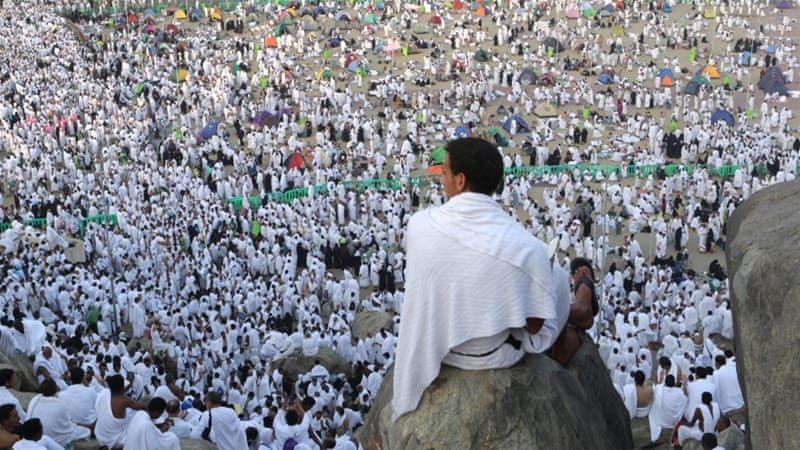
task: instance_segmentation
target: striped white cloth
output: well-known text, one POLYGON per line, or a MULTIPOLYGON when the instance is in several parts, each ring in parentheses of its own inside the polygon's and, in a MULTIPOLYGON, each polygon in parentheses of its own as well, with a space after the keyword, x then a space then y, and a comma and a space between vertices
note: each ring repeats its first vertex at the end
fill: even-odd
POLYGON ((393 421, 416 408, 424 391, 438 375, 443 358, 455 347, 468 341, 497 335, 507 330, 523 328, 529 317, 556 319, 556 289, 546 247, 512 218, 489 196, 468 192, 454 196, 445 205, 416 213, 409 222, 407 240, 408 263, 406 289, 394 376, 393 421))

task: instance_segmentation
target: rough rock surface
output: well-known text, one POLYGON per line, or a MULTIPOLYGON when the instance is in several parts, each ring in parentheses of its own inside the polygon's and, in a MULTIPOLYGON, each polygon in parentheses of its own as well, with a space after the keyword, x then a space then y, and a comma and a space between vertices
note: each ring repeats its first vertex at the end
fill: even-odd
POLYGON ((317 361, 333 375, 339 373, 350 374, 350 367, 348 362, 332 350, 323 346, 315 356, 305 356, 300 353, 296 353, 285 358, 273 361, 273 367, 282 370, 288 381, 292 383, 297 380, 298 375, 309 372, 317 361))
POLYGON ((800 183, 796 181, 776 185, 758 192, 737 208, 727 228, 729 241, 726 257, 731 281, 737 368, 748 410, 749 448, 762 449, 800 448, 800 417, 797 367, 797 350, 800 344, 800 277, 797 273, 800 261, 800 183))
POLYGON ((356 314, 352 327, 352 335, 359 338, 365 338, 369 334, 375 334, 383 328, 391 331, 394 326, 393 318, 391 314, 384 312, 377 311, 375 312, 361 312, 356 314))
POLYGON ((24 355, 10 355, 10 356, 0 352, 0 367, 5 367, 14 369, 16 372, 16 377, 19 385, 14 387, 18 390, 27 391, 38 391, 38 383, 34 374, 32 361, 24 355))
POLYGON ((565 369, 545 355, 528 355, 518 364, 510 369, 482 371, 465 371, 445 366, 432 386, 425 392, 417 410, 402 417, 395 423, 391 422, 391 408, 393 369, 388 372, 374 404, 357 436, 363 446, 374 440, 385 450, 446 449, 500 449, 504 450, 567 449, 581 448, 630 450, 633 446, 630 423, 626 409, 613 387, 608 373, 593 344, 586 343, 565 369))

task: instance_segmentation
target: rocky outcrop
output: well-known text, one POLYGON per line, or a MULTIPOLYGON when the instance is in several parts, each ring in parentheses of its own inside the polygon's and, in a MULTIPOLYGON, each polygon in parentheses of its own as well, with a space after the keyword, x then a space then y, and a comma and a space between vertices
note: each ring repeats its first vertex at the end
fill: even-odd
POLYGON ((364 338, 370 335, 374 335, 383 329, 392 330, 394 326, 393 318, 391 314, 384 312, 377 311, 375 312, 361 312, 357 313, 352 325, 352 335, 358 338, 364 338))
POLYGON ((10 356, 0 352, 0 368, 11 368, 15 370, 18 385, 13 387, 16 389, 29 392, 38 390, 38 383, 33 370, 33 362, 25 356, 20 354, 10 355, 10 356))
POLYGON ((800 448, 800 432, 797 426, 800 421, 800 392, 797 388, 797 350, 800 345, 800 279, 798 272, 800 259, 800 182, 778 184, 758 192, 737 208, 727 228, 729 241, 726 257, 730 276, 731 300, 734 323, 737 369, 747 406, 750 448, 761 449, 800 448))
POLYGON ((316 355, 312 356, 306 356, 300 353, 294 354, 278 360, 273 361, 273 367, 279 369, 288 380, 284 382, 285 386, 287 382, 294 383, 300 374, 308 373, 313 368, 317 361, 332 374, 343 373, 349 375, 351 370, 350 366, 346 360, 329 348, 322 347, 316 355))
POLYGON ((629 416, 619 396, 614 389, 608 373, 593 344, 587 342, 579 351, 566 368, 544 355, 528 355, 518 364, 510 369, 479 371, 466 371, 444 366, 439 376, 424 394, 417 410, 402 417, 395 423, 391 422, 391 404, 393 381, 393 368, 387 373, 374 404, 357 436, 363 445, 376 441, 385 450, 446 449, 496 449, 500 450, 571 449, 581 448, 630 450, 633 446, 629 416))

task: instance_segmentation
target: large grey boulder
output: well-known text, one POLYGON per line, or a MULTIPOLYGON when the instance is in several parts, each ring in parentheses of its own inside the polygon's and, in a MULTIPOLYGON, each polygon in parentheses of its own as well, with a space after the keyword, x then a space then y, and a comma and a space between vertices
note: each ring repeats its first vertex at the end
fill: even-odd
POLYGON ((369 334, 374 335, 383 329, 392 330, 394 326, 393 316, 389 313, 377 311, 373 312, 368 312, 367 311, 357 313, 352 325, 352 335, 358 338, 366 338, 369 334))
POLYGON ((738 374, 747 405, 749 448, 760 449, 800 448, 800 416, 797 365, 797 350, 800 346, 800 279, 797 273, 800 260, 800 181, 776 185, 758 192, 737 208, 727 228, 729 241, 726 257, 730 277, 731 295, 738 374))
POLYGON ((391 400, 393 393, 393 368, 387 372, 375 402, 357 436, 362 445, 376 442, 384 450, 493 449, 503 450, 570 449, 585 448, 630 450, 633 446, 630 423, 627 411, 613 387, 608 372, 600 358, 594 344, 586 343, 565 369, 545 355, 528 355, 518 364, 510 369, 479 371, 465 371, 443 365, 440 375, 426 391, 417 409, 391 423, 391 400))
POLYGON ((16 389, 29 392, 38 391, 38 382, 34 373, 32 361, 22 354, 8 355, 0 352, 0 367, 5 368, 11 368, 15 370, 18 385, 13 387, 16 389))
POLYGON ((332 350, 323 346, 315 356, 306 356, 301 353, 297 353, 278 360, 273 361, 273 367, 279 369, 286 378, 288 382, 294 383, 300 374, 308 373, 313 368, 317 361, 330 372, 331 375, 342 373, 349 375, 351 368, 347 361, 332 350))

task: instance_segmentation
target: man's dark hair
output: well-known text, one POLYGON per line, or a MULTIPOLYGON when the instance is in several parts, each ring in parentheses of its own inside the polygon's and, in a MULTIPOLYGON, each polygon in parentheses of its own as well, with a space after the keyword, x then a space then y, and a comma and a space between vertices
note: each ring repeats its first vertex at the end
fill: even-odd
POLYGON ((174 399, 167 402, 166 411, 170 414, 176 414, 180 412, 180 404, 176 399, 175 401, 174 399))
POLYGON ((670 358, 665 356, 663 356, 659 358, 659 366, 663 368, 667 368, 671 367, 672 364, 670 358))
POLYGON ((665 385, 668 387, 674 387, 676 382, 674 376, 670 374, 671 375, 667 375, 665 379, 665 385))
POLYGON ((297 411, 293 409, 289 409, 291 410, 286 411, 285 418, 286 422, 289 426, 293 426, 298 424, 300 420, 299 419, 299 415, 297 411))
POLYGON ((701 443, 704 449, 715 449, 718 445, 718 441, 716 435, 712 433, 704 433, 701 438, 701 443))
POLYGON ((5 404, 1 406, 0 407, 0 423, 4 422, 10 418, 11 411, 15 410, 16 406, 13 404, 5 404))
POLYGON ((253 427, 249 427, 245 430, 247 442, 250 443, 254 442, 259 438, 259 434, 257 428, 253 427))
POLYGON ((209 391, 206 395, 206 401, 214 405, 222 406, 222 401, 220 395, 215 391, 209 391))
POLYGON ((148 412, 152 413, 156 413, 156 415, 160 415, 166 410, 167 406, 166 402, 163 398, 157 397, 153 397, 148 403, 148 412))
POLYGON ((635 372, 634 371, 633 377, 636 385, 641 387, 644 383, 645 379, 645 375, 643 371, 639 370, 635 372))
POLYGON ((581 257, 575 257, 570 263, 570 274, 574 275, 580 268, 585 266, 590 270, 591 276, 594 280, 595 275, 592 266, 591 261, 585 258, 581 257))
POLYGON ((450 171, 454 174, 463 173, 466 179, 467 186, 470 191, 491 196, 492 194, 502 192, 503 184, 503 160, 496 146, 485 140, 477 138, 462 138, 448 142, 445 148, 449 156, 450 171))
POLYGON ((111 392, 115 394, 120 394, 124 393, 125 381, 122 375, 117 374, 107 377, 106 382, 111 392))
POLYGON ((58 387, 55 381, 50 378, 46 378, 40 385, 40 393, 47 397, 55 396, 58 391, 58 387))
POLYGON ((711 393, 706 391, 702 393, 701 398, 702 403, 706 404, 710 404, 711 403, 713 398, 711 393))
POLYGON ((715 362, 720 365, 724 365, 726 363, 727 359, 724 354, 717 354, 715 358, 715 362))
POLYGON ((28 420, 19 426, 17 430, 22 439, 34 441, 38 441, 42 437, 43 431, 43 427, 39 418, 33 418, 28 420))
POLYGON ((14 375, 15 374, 14 369, 8 368, 2 368, 4 369, 0 369, 0 387, 4 387, 9 383, 11 379, 14 375))
POLYGON ((80 384, 82 383, 85 375, 85 373, 83 369, 79 367, 76 367, 70 370, 70 376, 71 384, 75 385, 80 384))

